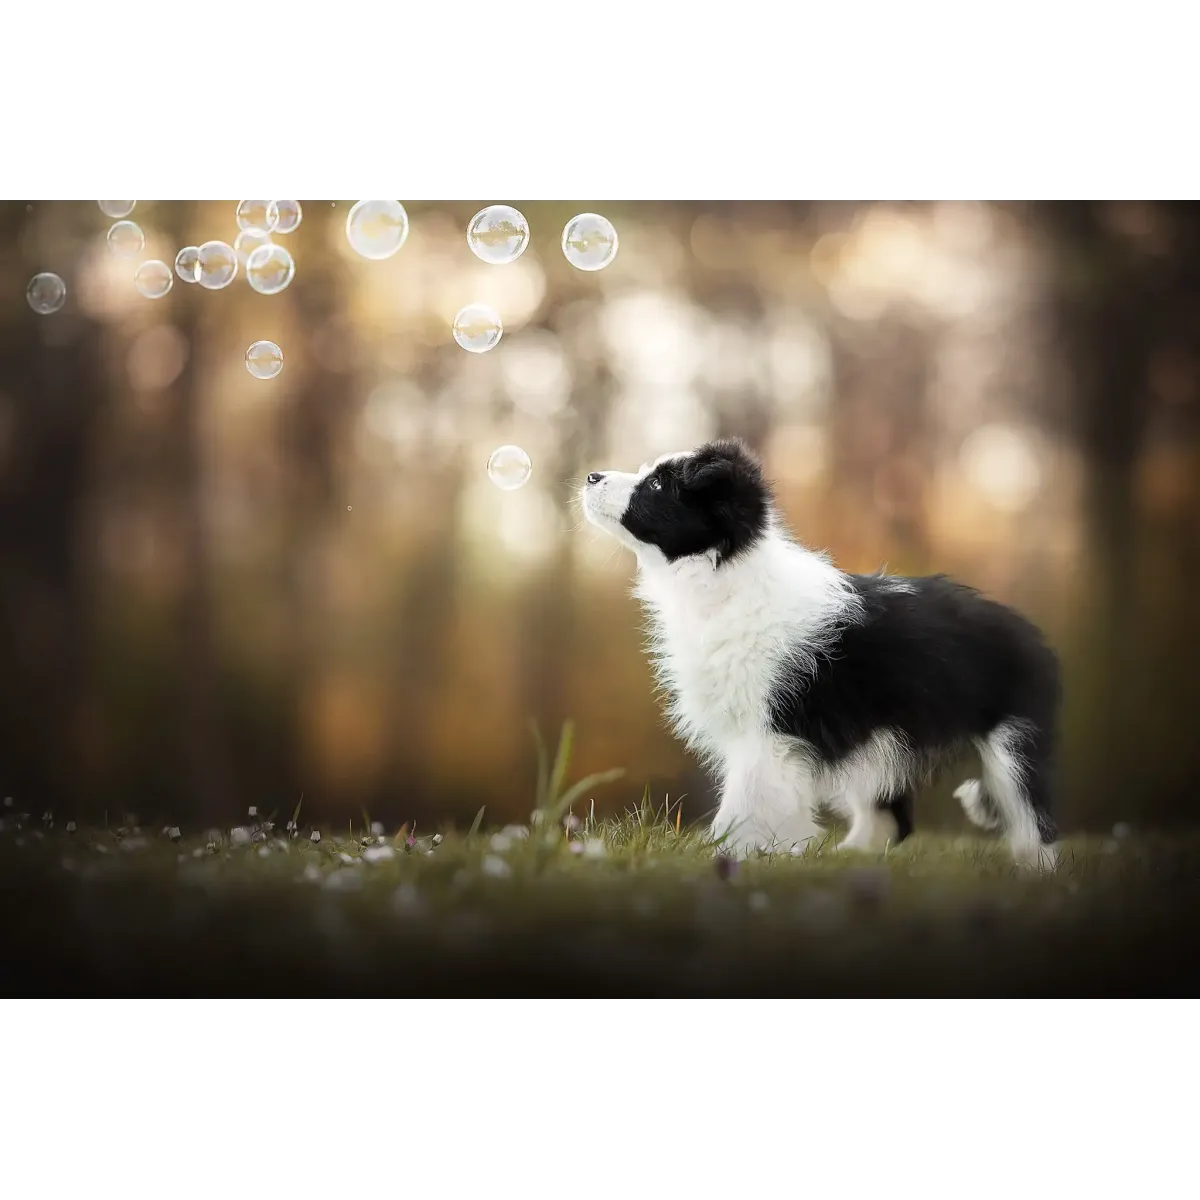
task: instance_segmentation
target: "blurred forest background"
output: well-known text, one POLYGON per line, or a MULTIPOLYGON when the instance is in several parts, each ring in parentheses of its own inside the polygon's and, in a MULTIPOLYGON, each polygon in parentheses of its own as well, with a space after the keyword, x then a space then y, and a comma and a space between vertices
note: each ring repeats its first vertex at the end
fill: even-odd
MULTIPOLYGON (((304 201, 302 226, 284 238, 298 269, 284 293, 262 297, 240 275, 222 292, 176 282, 165 299, 144 300, 131 279, 137 262, 238 232, 230 202, 140 202, 132 215, 148 237, 141 259, 114 259, 96 201, 0 203, 0 789, 22 808, 98 818, 133 811, 199 825, 303 805, 304 820, 468 821, 486 803, 489 819, 524 819, 533 803, 533 720, 552 739, 566 716, 577 721, 576 772, 626 767, 627 780, 595 794, 598 812, 635 802, 645 783, 682 801, 685 821, 711 808, 712 785, 665 729, 654 701, 630 584, 634 560, 581 522, 573 491, 590 468, 628 468, 722 432, 742 435, 763 454, 794 532, 850 569, 953 573, 1043 623, 1066 663, 1061 806, 1067 828, 1190 820, 1200 799, 1200 205, 1137 204, 521 203, 533 240, 516 264, 487 266, 468 251, 465 224, 484 203, 411 203, 408 243, 386 262, 360 259, 346 241, 347 201, 304 201), (616 261, 596 274, 573 269, 558 246, 564 222, 582 210, 606 214, 621 235, 616 261), (492 304, 504 319, 504 339, 491 353, 468 355, 450 337, 453 313, 473 300, 492 304), (512 441, 529 451, 534 476, 520 491, 496 490, 483 469, 490 451, 512 441), (25 285, 42 270, 66 280, 67 304, 50 317, 30 311, 25 285), (245 350, 256 339, 277 341, 286 357, 282 375, 264 382, 246 372, 245 350)), ((917 824, 960 821, 942 791, 917 824)))

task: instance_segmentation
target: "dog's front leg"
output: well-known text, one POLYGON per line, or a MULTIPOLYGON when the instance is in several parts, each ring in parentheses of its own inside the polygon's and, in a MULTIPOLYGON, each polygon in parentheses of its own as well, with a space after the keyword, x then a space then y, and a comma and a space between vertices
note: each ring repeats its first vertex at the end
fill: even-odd
POLYGON ((804 845, 819 833, 813 814, 811 779, 807 770, 779 739, 765 737, 744 740, 726 755, 720 802, 712 827, 712 835, 726 852, 741 857, 758 850, 789 852, 795 847, 804 845))

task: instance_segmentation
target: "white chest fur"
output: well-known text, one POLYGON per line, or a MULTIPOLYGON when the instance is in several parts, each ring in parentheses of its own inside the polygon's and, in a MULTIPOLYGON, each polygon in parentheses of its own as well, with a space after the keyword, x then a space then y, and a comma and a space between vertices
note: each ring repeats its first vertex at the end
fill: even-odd
POLYGON ((670 697, 669 713, 678 733, 698 752, 719 760, 737 741, 766 731, 770 724, 769 703, 772 690, 783 669, 807 666, 835 617, 844 612, 849 599, 840 573, 824 559, 775 534, 740 559, 717 568, 704 556, 672 564, 641 564, 636 592, 648 609, 652 652, 661 684, 670 697))

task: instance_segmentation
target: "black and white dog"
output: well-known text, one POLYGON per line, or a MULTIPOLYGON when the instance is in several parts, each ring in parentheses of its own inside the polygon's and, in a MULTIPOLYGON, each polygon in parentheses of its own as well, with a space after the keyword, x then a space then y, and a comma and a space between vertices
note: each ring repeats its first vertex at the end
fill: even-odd
POLYGON ((878 850, 912 831, 912 790, 963 749, 978 749, 982 779, 964 782, 955 793, 973 822, 986 828, 1003 827, 1017 863, 1046 868, 1057 862, 1050 790, 1060 686, 1057 659, 1037 628, 1018 613, 942 576, 917 578, 848 574, 793 540, 784 528, 758 461, 740 441, 720 439, 689 453, 667 455, 635 474, 611 471, 589 473, 582 497, 586 518, 637 554, 636 594, 649 610, 652 652, 676 731, 721 774, 721 796, 712 831, 734 852, 801 846, 818 833, 814 811, 827 805, 849 818, 849 831, 840 848, 878 850))

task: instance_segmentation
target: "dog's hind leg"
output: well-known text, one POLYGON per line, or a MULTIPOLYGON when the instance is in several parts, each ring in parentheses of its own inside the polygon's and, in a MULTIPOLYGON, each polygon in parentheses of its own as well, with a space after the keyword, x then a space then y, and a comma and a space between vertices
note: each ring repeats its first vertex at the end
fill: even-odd
POLYGON ((1030 721, 1005 721, 977 742, 982 763, 983 789, 996 810, 1007 835, 1013 858, 1019 865, 1052 870, 1057 864, 1057 827, 1050 810, 1051 769, 1053 745, 1052 732, 1030 721))

